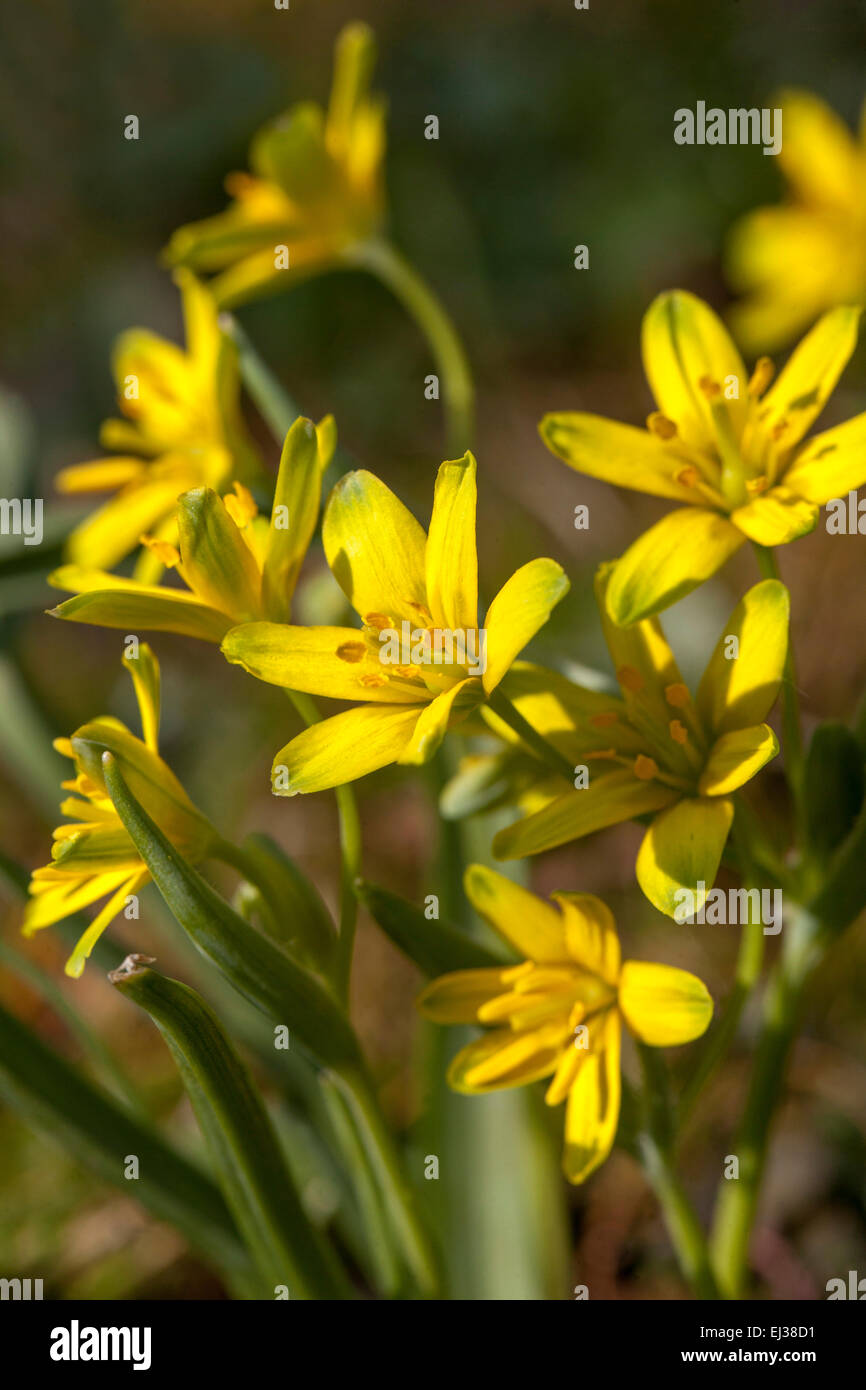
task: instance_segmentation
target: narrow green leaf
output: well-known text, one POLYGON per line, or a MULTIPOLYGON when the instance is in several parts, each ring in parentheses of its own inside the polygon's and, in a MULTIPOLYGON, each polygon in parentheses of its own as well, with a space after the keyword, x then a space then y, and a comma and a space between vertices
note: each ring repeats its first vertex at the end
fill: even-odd
POLYGON ((135 1197, 157 1217, 175 1226, 186 1238, 221 1269, 242 1276, 250 1274, 249 1260, 221 1195, 209 1178, 198 1168, 174 1151, 158 1134, 80 1074, 24 1024, 0 1006, 0 1094, 3 1100, 54 1142, 59 1144, 105 1179, 135 1197), (133 1185, 123 1176, 126 1156, 135 1155, 139 1161, 139 1178, 133 1185))
POLYGON ((842 722, 828 721, 816 727, 810 743, 805 765, 804 801, 810 843, 820 856, 829 854, 842 843, 851 830, 864 800, 864 756, 853 733, 842 722))
POLYGON ((385 933, 425 974, 433 976, 458 970, 482 968, 512 963, 514 959, 503 952, 498 954, 473 940, 467 935, 437 920, 429 920, 421 910, 388 890, 360 881, 355 887, 359 898, 375 921, 385 933))
POLYGON ((306 957, 315 968, 326 974, 332 964, 336 938, 336 930, 327 908, 315 887, 277 844, 268 835, 257 833, 246 837, 241 847, 244 858, 249 861, 254 884, 260 891, 260 899, 268 915, 268 933, 294 957, 306 957))
POLYGON ((310 1223, 290 1175, 262 1099, 209 1006, 191 988, 148 969, 148 957, 132 956, 109 977, 118 990, 147 1012, 158 1027, 176 1063, 207 1144, 223 1194, 259 1268, 267 1295, 273 1297, 280 1286, 287 1286, 290 1298, 313 1299, 346 1298, 350 1292, 331 1249, 310 1223))
POLYGON ((167 840, 130 792, 111 753, 103 756, 103 779, 117 811, 176 920, 203 954, 209 957, 239 993, 245 996, 267 1015, 290 1028, 293 1040, 321 1065, 333 1067, 357 1063, 360 1054, 355 1034, 339 1006, 325 987, 295 963, 280 947, 237 914, 167 840))

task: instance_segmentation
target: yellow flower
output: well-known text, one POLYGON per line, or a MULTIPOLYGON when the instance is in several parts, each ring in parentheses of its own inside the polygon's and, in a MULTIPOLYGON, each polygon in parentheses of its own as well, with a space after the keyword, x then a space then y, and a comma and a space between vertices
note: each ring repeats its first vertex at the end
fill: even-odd
POLYGON ((144 329, 132 329, 121 336, 114 349, 113 366, 119 408, 126 418, 105 421, 100 438, 106 448, 120 451, 117 456, 68 467, 59 473, 54 483, 62 493, 110 491, 117 495, 72 532, 66 546, 70 562, 108 569, 137 546, 142 532, 156 531, 160 537, 174 540, 173 517, 177 496, 195 486, 226 486, 233 476, 249 480, 259 469, 257 457, 245 434, 239 408, 239 377, 234 343, 221 332, 212 296, 189 272, 181 271, 176 276, 182 295, 187 341, 187 350, 144 329))
POLYGON ((108 896, 107 902, 81 937, 64 969, 69 976, 79 977, 96 942, 113 919, 123 910, 130 895, 136 894, 151 877, 108 796, 102 776, 101 755, 110 750, 130 790, 173 844, 193 863, 206 856, 217 833, 197 809, 157 751, 160 704, 159 666, 148 645, 142 644, 137 658, 124 657, 124 665, 133 680, 142 723, 143 741, 117 719, 106 716, 89 721, 69 737, 56 740, 55 749, 73 761, 76 776, 61 785, 73 795, 61 802, 60 811, 72 821, 55 829, 51 864, 33 872, 22 932, 28 936, 108 896))
POLYGON ((727 274, 734 288, 748 297, 731 309, 731 322, 738 337, 749 351, 777 350, 811 323, 819 313, 838 305, 863 302, 866 297, 866 103, 862 111, 859 134, 853 135, 843 121, 820 99, 805 91, 785 90, 773 103, 782 109, 783 138, 778 162, 789 184, 789 198, 783 205, 762 207, 746 215, 734 226, 727 249, 727 274))
POLYGON ((384 102, 368 93, 375 53, 372 32, 362 23, 344 28, 337 41, 333 84, 327 113, 314 103, 300 103, 259 131, 252 141, 249 159, 252 173, 233 173, 225 183, 234 200, 224 213, 176 230, 165 253, 168 262, 219 273, 210 284, 219 307, 231 307, 286 287, 290 282, 336 264, 345 250, 376 233, 383 216, 382 172, 385 140, 384 102))
POLYGON ((659 612, 712 576, 747 539, 769 547, 788 542, 814 529, 821 505, 866 483, 866 413, 802 442, 831 394, 855 346, 860 310, 852 307, 836 308, 824 316, 799 344, 771 389, 772 363, 761 358, 750 379, 732 339, 712 309, 691 294, 675 290, 657 297, 644 318, 642 340, 644 367, 658 407, 643 430, 588 414, 568 412, 545 415, 539 430, 548 447, 576 471, 685 504, 662 519, 632 545, 618 563, 607 593, 608 613, 625 626, 659 612))
POLYGON ((217 643, 237 624, 259 618, 287 621, 300 568, 314 531, 320 506, 322 475, 332 455, 336 440, 333 418, 328 415, 317 427, 301 416, 289 430, 282 453, 270 522, 259 514, 250 492, 239 482, 223 500, 210 488, 195 488, 177 499, 175 528, 178 545, 147 535, 140 537, 164 567, 177 570, 187 587, 180 589, 122 578, 103 571, 72 565, 63 566, 49 576, 50 584, 77 594, 49 612, 56 617, 129 631, 154 630, 178 633, 217 643))
MULTIPOLYGON (((602 565, 596 584, 607 641, 621 690, 621 700, 579 690, 548 705, 555 734, 546 725, 542 705, 515 707, 578 765, 588 768, 588 784, 556 795, 544 806, 500 832, 494 840, 494 854, 503 859, 538 853, 626 820, 652 816, 637 856, 636 875, 645 895, 663 913, 675 917, 684 889, 692 893, 698 910, 714 882, 735 811, 730 795, 751 779, 779 751, 776 736, 763 720, 774 703, 782 679, 788 639, 789 596, 785 587, 777 580, 765 580, 750 589, 730 615, 693 700, 656 618, 625 630, 605 618, 604 602, 611 569, 602 565)), ((542 672, 537 685, 544 691, 547 678, 542 672)))
POLYGON ((427 1018, 442 1024, 480 1023, 492 1030, 457 1053, 447 1077, 454 1090, 477 1095, 550 1077, 545 1099, 549 1106, 567 1100, 563 1168, 570 1183, 582 1183, 607 1157, 615 1139, 620 1105, 620 1055, 622 1023, 643 1044, 662 1047, 687 1043, 704 1034, 714 1007, 704 983, 687 971, 665 965, 631 960, 622 963, 614 920, 607 906, 593 895, 574 893, 554 893, 555 907, 482 865, 470 865, 465 876, 466 891, 475 908, 525 960, 513 966, 458 971, 435 980, 420 996, 419 1006, 427 1018))
POLYGON ((222 649, 227 658, 260 679, 293 690, 363 703, 307 729, 277 754, 272 773, 272 790, 284 795, 321 790, 345 783, 393 762, 419 763, 431 758, 451 723, 464 717, 494 691, 517 655, 536 633, 569 586, 560 566, 548 558, 531 561, 512 575, 489 606, 484 628, 479 628, 475 531, 476 463, 469 452, 460 460, 443 463, 438 473, 429 535, 383 482, 366 471, 351 472, 335 487, 326 507, 322 535, 327 561, 364 627, 300 627, 269 623, 240 625, 225 637, 222 649))

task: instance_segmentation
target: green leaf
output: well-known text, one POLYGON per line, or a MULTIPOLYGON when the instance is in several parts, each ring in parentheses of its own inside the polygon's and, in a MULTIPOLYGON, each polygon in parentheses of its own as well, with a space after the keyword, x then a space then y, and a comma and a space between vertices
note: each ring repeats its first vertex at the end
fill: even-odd
POLYGON ((264 918, 263 924, 269 935, 295 958, 306 958, 315 969, 327 974, 333 961, 336 933, 330 914, 317 890, 283 850, 268 835, 256 833, 246 837, 241 847, 243 856, 249 863, 264 918))
POLYGON ((202 953, 209 958, 236 989, 272 1019, 289 1027, 294 1041, 318 1064, 333 1067, 357 1063, 360 1055, 355 1033, 330 993, 281 949, 237 914, 167 840, 130 792, 111 753, 103 756, 103 779, 117 811, 174 917, 202 953))
POLYGON ((828 721, 816 727, 809 746, 805 767, 804 795, 808 836, 812 847, 821 856, 827 855, 837 848, 851 831, 864 800, 864 756, 853 733, 842 722, 828 721))
POLYGON ((355 886, 360 900, 383 931, 425 974, 433 976, 458 970, 483 968, 513 963, 513 957, 497 953, 474 941, 467 935, 437 920, 428 920, 423 911, 389 891, 361 881, 355 886))
POLYGON ((149 1014, 159 1029, 177 1065, 204 1136, 224 1197, 261 1273, 267 1295, 273 1297, 278 1285, 286 1285, 291 1298, 320 1299, 349 1297, 349 1291, 332 1251, 308 1220, 283 1158, 263 1101, 209 1006, 192 989, 147 968, 148 957, 132 956, 109 977, 116 988, 149 1014))
POLYGON ((133 1187, 123 1176, 126 1155, 138 1157, 140 1177, 134 1184, 134 1196, 158 1218, 169 1222, 220 1268, 245 1279, 251 1271, 248 1258, 219 1190, 200 1169, 175 1152, 158 1134, 80 1074, 23 1023, 0 1007, 0 1093, 4 1101, 50 1138, 129 1196, 133 1187))

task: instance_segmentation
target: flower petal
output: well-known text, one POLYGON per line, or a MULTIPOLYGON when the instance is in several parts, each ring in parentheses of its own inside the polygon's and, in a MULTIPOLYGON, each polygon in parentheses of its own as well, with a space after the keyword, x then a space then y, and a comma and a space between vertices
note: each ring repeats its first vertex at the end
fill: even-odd
POLYGON ((526 564, 516 571, 502 587, 491 603, 485 619, 487 660, 483 680, 484 689, 488 694, 499 684, 514 660, 547 620, 553 608, 568 591, 570 584, 561 566, 551 559, 539 558, 526 564))
POLYGON ((649 431, 605 419, 599 416, 577 412, 559 412, 545 415, 539 427, 541 437, 549 449, 575 471, 620 486, 627 487, 653 495, 690 503, 701 501, 694 489, 676 480, 684 467, 683 455, 665 445, 664 441, 649 431))
POLYGON ((607 611, 618 625, 627 626, 657 613, 674 603, 713 575, 743 543, 743 535, 721 514, 701 508, 689 507, 669 513, 634 542, 615 565, 607 590, 607 611))
POLYGON ((597 897, 583 893, 557 893, 552 896, 560 906, 564 916, 568 951, 573 960, 614 986, 619 978, 620 960, 620 947, 613 915, 605 903, 597 897))
POLYGON ((619 1116, 621 1092, 620 1060, 621 1040, 621 1025, 617 1009, 610 1009, 604 1014, 591 1050, 582 1061, 568 1095, 564 1139, 563 1169, 568 1181, 574 1184, 583 1183, 607 1157, 614 1143, 619 1116))
POLYGON ((456 684, 448 690, 441 693, 422 708, 410 741, 398 760, 404 764, 422 764, 428 761, 440 746, 452 719, 466 713, 481 697, 481 685, 476 679, 470 678, 456 684))
POLYGON ((797 454, 785 472, 783 481, 787 489, 810 502, 823 505, 832 498, 847 497, 847 493, 861 487, 866 481, 866 412, 838 426, 811 438, 797 454))
POLYGON ((359 706, 317 723, 299 734, 276 755, 271 772, 272 791, 277 795, 288 796, 328 789, 345 784, 396 761, 411 737, 418 717, 418 706, 370 705, 359 706))
POLYGON ((769 578, 752 587, 734 609, 721 635, 700 683, 696 699, 697 709, 708 731, 716 735, 756 724, 763 720, 774 703, 782 680, 787 651, 790 602, 788 591, 780 581, 769 578))
POLYGON ((125 880, 100 911, 78 940, 73 951, 64 966, 64 973, 71 978, 79 978, 83 972, 86 962, 100 936, 126 904, 128 897, 137 893, 150 879, 150 873, 145 869, 125 880))
POLYGON ((210 488, 196 488, 185 493, 178 501, 177 519, 183 574, 193 592, 211 607, 231 615, 236 623, 257 618, 260 608, 261 578, 253 556, 220 497, 210 488))
POLYGON ((679 797, 675 790, 656 782, 639 780, 629 768, 618 768, 594 777, 587 788, 566 793, 533 814, 501 830, 493 840, 493 852, 497 859, 517 858, 542 852, 607 827, 663 808, 679 797))
POLYGON ((862 155, 849 128, 825 102, 810 92, 798 89, 787 89, 778 94, 774 102, 783 108, 784 139, 778 157, 780 167, 804 202, 830 209, 842 209, 847 213, 851 205, 852 189, 860 184, 863 176, 862 155))
POLYGON ((790 448, 800 440, 820 413, 836 385, 856 346, 861 309, 851 305, 834 308, 825 314, 795 348, 779 376, 762 401, 761 418, 768 433, 784 423, 783 445, 790 448))
POLYGON ((721 735, 712 748, 698 784, 700 796, 723 796, 732 792, 750 780, 779 750, 778 740, 772 729, 767 724, 760 724, 754 727, 739 728, 721 735))
MULTIPOLYGON (((207 606, 185 591, 138 584, 113 575, 105 575, 106 586, 97 585, 93 579, 102 577, 100 572, 82 571, 72 565, 55 572, 56 576, 76 574, 85 578, 82 592, 47 611, 53 616, 70 621, 87 623, 132 632, 146 630, 176 633, 215 643, 220 642, 233 621, 225 615, 207 606)), ((69 587, 65 581, 57 587, 69 587)))
POLYGON ((332 698, 390 705, 426 703, 430 698, 425 686, 398 679, 382 679, 388 669, 366 645, 358 629, 338 627, 305 627, 276 623, 259 622, 244 624, 231 629, 222 642, 222 652, 230 663, 239 665, 256 678, 281 687, 332 698))
POLYGON ((624 963, 619 986, 619 1008, 630 1030, 639 1041, 654 1046, 669 1046, 687 1043, 702 1035, 708 1026, 713 1012, 713 1002, 706 987, 698 977, 682 969, 661 964, 630 960, 624 963))
POLYGON ((173 511, 178 497, 191 480, 187 477, 150 478, 140 484, 133 482, 127 490, 122 491, 75 528, 68 538, 66 552, 70 562, 93 568, 109 569, 137 546, 141 535, 153 530, 162 518, 173 511))
POLYGON ((464 889, 474 908, 521 957, 541 963, 565 962, 569 959, 563 918, 556 908, 501 873, 480 864, 472 864, 467 867, 464 877, 464 889))
POLYGON ((517 1034, 509 1027, 493 1030, 461 1050, 453 1060, 447 1072, 448 1084, 457 1091, 468 1094, 480 1094, 521 1085, 546 1077, 555 1070, 568 1026, 547 1025, 540 1028, 517 1034))
POLYGON ((321 464, 318 433, 312 421, 300 416, 288 431, 284 444, 275 488, 262 581, 262 599, 265 613, 274 621, 289 622, 291 602, 301 565, 315 530, 321 499, 321 464))
POLYGON ((436 1023, 447 1024, 469 1023, 477 1021, 478 1009, 504 991, 503 975, 507 973, 508 967, 499 968, 493 967, 455 971, 437 978, 425 988, 416 1001, 417 1006, 424 1017, 436 1023))
POLYGON ((141 458, 118 456, 69 466, 59 471, 52 480, 56 491, 66 494, 95 491, 113 491, 144 475, 147 466, 141 458))
POLYGON ((786 485, 772 488, 745 505, 734 510, 730 515, 731 522, 751 540, 765 546, 774 546, 787 543, 813 531, 818 520, 818 506, 805 500, 792 489, 786 485))
POLYGON ((328 564, 349 600, 363 619, 373 612, 387 615, 396 625, 407 619, 415 626, 427 626, 419 614, 426 609, 425 560, 426 536, 420 524, 387 486, 371 473, 361 470, 347 474, 333 489, 325 510, 322 537, 328 564))
POLYGON ((148 644, 143 643, 138 646, 138 654, 134 657, 123 654, 123 664, 132 679, 141 718, 144 742, 151 751, 158 752, 158 738, 160 719, 160 670, 158 661, 148 644))
POLYGON ((699 383, 706 377, 722 388, 729 377, 735 377, 739 385, 739 398, 724 403, 737 439, 745 423, 748 407, 746 370, 739 353, 723 323, 709 306, 692 294, 677 290, 660 294, 647 309, 642 328, 642 353, 646 375, 660 411, 677 425, 679 437, 689 446, 700 448, 715 447, 716 436, 710 402, 699 383))
POLYGON ((476 532, 476 460, 468 451, 462 459, 442 464, 437 474, 432 515, 427 539, 425 564, 427 600, 434 625, 454 631, 476 629, 478 624, 478 590, 476 532))
POLYGON ((658 910, 671 917, 675 916, 679 905, 676 897, 684 888, 694 895, 697 910, 714 882, 733 818, 733 804, 729 799, 720 798, 685 798, 663 811, 655 818, 645 834, 636 860, 636 874, 643 892, 658 910))

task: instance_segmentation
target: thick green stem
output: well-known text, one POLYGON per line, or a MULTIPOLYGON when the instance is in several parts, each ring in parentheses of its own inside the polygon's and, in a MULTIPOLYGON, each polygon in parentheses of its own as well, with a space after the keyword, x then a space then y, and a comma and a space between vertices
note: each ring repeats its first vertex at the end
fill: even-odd
POLYGON ((644 1045, 637 1045, 644 1076, 644 1125, 638 1141, 638 1150, 642 1165, 657 1197, 682 1273, 695 1293, 702 1299, 716 1299, 720 1296, 712 1272, 707 1244, 696 1213, 675 1171, 672 1153, 674 1133, 664 1058, 658 1050, 644 1045))
POLYGON ((474 390, 469 363, 452 321, 428 285, 388 241, 377 239, 352 247, 344 259, 346 264, 365 269, 374 275, 391 290, 417 324, 429 343, 441 378, 447 425, 447 447, 453 457, 461 456, 472 445, 474 430, 474 390))
POLYGON ((820 954, 818 923, 807 911, 799 908, 787 926, 783 954, 771 976, 764 1002, 762 1031, 752 1064, 747 1102, 732 1152, 738 1161, 738 1176, 722 1179, 714 1215, 711 1244, 714 1271, 724 1297, 741 1298, 747 1278, 749 1245, 766 1158, 771 1121, 782 1089, 788 1057, 796 1031, 803 988, 820 954))
POLYGON ((493 712, 515 732, 537 758, 573 785, 575 770, 567 758, 534 729, 500 690, 496 689, 488 697, 488 703, 493 712))

